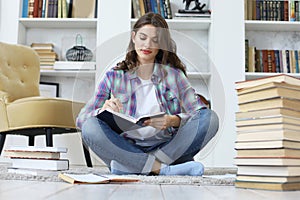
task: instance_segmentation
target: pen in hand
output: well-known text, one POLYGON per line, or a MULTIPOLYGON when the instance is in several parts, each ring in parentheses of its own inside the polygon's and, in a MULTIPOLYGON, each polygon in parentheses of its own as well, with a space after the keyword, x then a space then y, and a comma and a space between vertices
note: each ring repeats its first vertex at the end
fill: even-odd
POLYGON ((123 106, 121 102, 118 98, 116 98, 112 95, 110 99, 106 100, 101 110, 109 109, 114 111, 117 112, 121 112, 119 111, 123 110, 123 106))

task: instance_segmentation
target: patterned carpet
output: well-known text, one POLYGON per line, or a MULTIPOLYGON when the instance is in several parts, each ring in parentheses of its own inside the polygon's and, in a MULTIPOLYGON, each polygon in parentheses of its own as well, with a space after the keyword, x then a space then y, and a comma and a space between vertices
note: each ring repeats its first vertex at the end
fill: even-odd
MULTIPOLYGON (((206 168, 203 176, 152 176, 132 175, 129 176, 140 179, 139 183, 150 184, 167 184, 194 185, 200 185, 204 186, 213 185, 234 185, 236 170, 235 168, 206 168)), ((59 171, 28 170, 20 170, 16 172, 8 172, 8 164, 0 164, 0 180, 16 180, 37 181, 58 182, 62 182, 62 180, 58 178, 59 171)), ((79 174, 95 173, 106 174, 110 174, 109 170, 105 167, 99 166, 92 168, 85 167, 79 166, 71 166, 69 170, 64 172, 79 174)))

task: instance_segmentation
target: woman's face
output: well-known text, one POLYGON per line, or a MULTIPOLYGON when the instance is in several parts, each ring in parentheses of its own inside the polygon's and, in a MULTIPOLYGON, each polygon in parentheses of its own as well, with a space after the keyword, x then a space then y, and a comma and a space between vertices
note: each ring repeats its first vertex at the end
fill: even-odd
POLYGON ((159 50, 158 40, 157 29, 152 25, 146 25, 142 27, 136 32, 132 32, 132 40, 134 44, 135 49, 137 53, 139 62, 142 64, 145 64, 154 63, 155 58, 159 50))

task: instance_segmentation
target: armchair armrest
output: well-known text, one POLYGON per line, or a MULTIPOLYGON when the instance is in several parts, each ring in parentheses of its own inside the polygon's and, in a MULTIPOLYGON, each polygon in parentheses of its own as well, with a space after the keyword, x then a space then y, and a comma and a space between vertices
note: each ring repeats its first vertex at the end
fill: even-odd
POLYGON ((9 94, 5 92, 1 91, 0 92, 0 101, 4 102, 5 104, 11 102, 10 99, 9 94))
POLYGON ((0 91, 0 120, 1 118, 0 123, 0 132, 8 130, 8 123, 7 114, 6 105, 9 101, 9 95, 6 93, 2 91, 0 91))

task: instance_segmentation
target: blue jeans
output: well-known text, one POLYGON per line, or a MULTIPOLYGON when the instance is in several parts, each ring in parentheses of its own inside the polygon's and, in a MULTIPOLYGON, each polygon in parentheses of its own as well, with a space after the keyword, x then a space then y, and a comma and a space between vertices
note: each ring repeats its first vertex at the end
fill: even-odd
POLYGON ((209 109, 201 109, 187 121, 187 123, 179 128, 177 133, 173 135, 170 141, 166 142, 154 147, 146 148, 136 145, 130 141, 129 141, 115 132, 104 122, 95 117, 91 117, 83 123, 82 130, 82 136, 85 144, 89 146, 94 153, 102 159, 109 168, 112 160, 116 161, 127 168, 130 173, 139 174, 148 174, 150 173, 155 160, 159 160, 161 162, 169 165, 181 163, 193 160, 193 158, 217 133, 219 125, 219 121, 215 112, 209 109))

